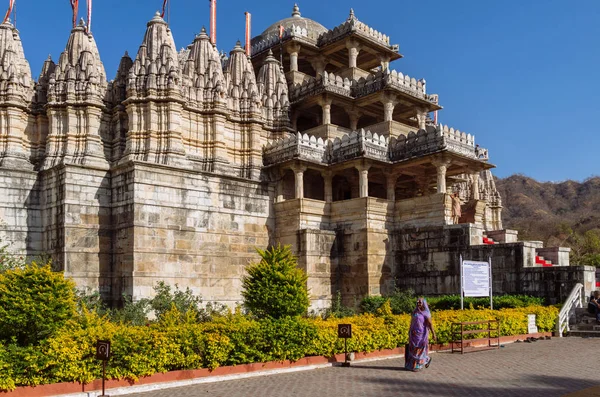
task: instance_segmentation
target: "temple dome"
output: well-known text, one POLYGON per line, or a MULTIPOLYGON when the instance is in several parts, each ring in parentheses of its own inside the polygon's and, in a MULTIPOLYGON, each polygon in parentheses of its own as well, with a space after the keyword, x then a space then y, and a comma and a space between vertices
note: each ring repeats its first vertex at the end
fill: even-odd
POLYGON ((271 25, 259 36, 255 37, 252 41, 257 41, 264 40, 270 37, 279 35, 279 25, 283 26, 286 30, 294 26, 298 28, 306 29, 309 38, 317 39, 319 35, 330 30, 314 20, 302 17, 297 4, 295 4, 293 10, 291 17, 283 19, 271 25))

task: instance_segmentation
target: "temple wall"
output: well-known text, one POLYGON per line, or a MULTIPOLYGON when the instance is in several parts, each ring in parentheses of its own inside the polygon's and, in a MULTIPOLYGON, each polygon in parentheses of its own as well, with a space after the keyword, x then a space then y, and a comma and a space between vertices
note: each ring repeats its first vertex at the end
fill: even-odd
POLYGON ((80 288, 98 289, 102 295, 108 297, 110 292, 113 267, 111 212, 111 183, 109 171, 105 170, 69 165, 55 167, 41 173, 41 202, 43 210, 44 244, 44 252, 52 256, 54 267, 64 271, 65 275, 73 279, 80 288))
POLYGON ((40 201, 37 173, 32 171, 25 171, 9 169, 0 169, 0 234, 3 244, 11 244, 6 250, 19 256, 35 257, 43 252, 42 237, 42 220, 40 208, 40 201))
POLYGON ((418 294, 426 295, 458 294, 460 290, 460 255, 465 260, 487 261, 491 257, 492 269, 492 289, 494 295, 511 294, 524 294, 546 298, 552 303, 563 301, 577 282, 584 283, 587 292, 591 290, 593 282, 593 272, 581 266, 561 266, 545 267, 535 266, 536 251, 541 245, 537 242, 519 242, 496 245, 470 245, 469 242, 478 231, 471 225, 453 225, 442 227, 403 229, 396 231, 393 236, 396 266, 396 285, 401 289, 411 288, 418 294))
POLYGON ((305 271, 308 277, 307 284, 312 309, 325 309, 331 306, 331 300, 339 287, 339 262, 337 253, 336 236, 335 231, 312 229, 298 230, 298 243, 296 249, 296 253, 299 267, 305 271))
POLYGON ((433 225, 448 224, 452 218, 451 211, 451 197, 447 194, 438 193, 427 196, 424 196, 400 200, 396 201, 395 206, 396 220, 404 226, 428 226, 433 225))
POLYGON ((117 238, 117 263, 121 262, 121 255, 127 264, 124 268, 132 268, 123 292, 134 295, 134 299, 153 296, 153 286, 161 280, 184 289, 188 287, 205 301, 217 301, 232 305, 241 300, 241 278, 248 263, 259 259, 254 247, 266 248, 270 241, 269 229, 272 229, 269 205, 274 193, 258 182, 205 174, 191 173, 176 169, 147 164, 136 163, 131 168, 127 189, 130 197, 115 207, 117 238), (127 207, 133 211, 133 220, 125 215, 127 207))

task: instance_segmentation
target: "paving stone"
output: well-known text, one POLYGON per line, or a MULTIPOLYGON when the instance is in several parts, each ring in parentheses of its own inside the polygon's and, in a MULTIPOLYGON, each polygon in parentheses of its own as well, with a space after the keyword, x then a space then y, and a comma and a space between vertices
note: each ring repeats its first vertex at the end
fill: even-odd
POLYGON ((470 353, 462 355, 448 352, 434 353, 431 368, 418 372, 410 372, 403 369, 404 358, 386 359, 361 363, 356 361, 350 368, 334 367, 236 380, 223 381, 135 394, 130 396, 151 397, 193 397, 200 396, 223 397, 251 397, 308 396, 312 397, 339 396, 349 397, 444 396, 504 396, 542 397, 558 396, 600 385, 600 377, 597 370, 600 347, 597 340, 578 338, 555 338, 534 343, 506 344, 504 348, 470 353))

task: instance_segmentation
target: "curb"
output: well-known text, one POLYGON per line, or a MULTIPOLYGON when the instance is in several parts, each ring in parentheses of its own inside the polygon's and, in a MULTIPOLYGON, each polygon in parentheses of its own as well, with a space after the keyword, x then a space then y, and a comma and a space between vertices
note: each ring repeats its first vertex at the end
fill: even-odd
MULTIPOLYGON (((212 371, 206 369, 173 371, 165 373, 159 373, 143 378, 134 383, 123 380, 107 380, 105 389, 107 394, 111 396, 124 395, 201 384, 296 372, 336 366, 341 364, 346 359, 343 353, 330 357, 317 356, 302 358, 294 362, 289 361, 246 364, 224 367, 219 367, 212 371)), ((102 395, 102 385, 101 380, 96 380, 84 386, 75 382, 43 385, 32 387, 19 387, 11 392, 0 392, 0 397, 48 397, 52 396, 71 397, 97 397, 102 395)), ((355 352, 353 363, 361 363, 386 359, 391 359, 404 357, 404 346, 393 349, 375 351, 371 353, 355 352)), ((506 344, 532 337, 552 336, 550 332, 532 334, 505 336, 500 338, 500 344, 506 344)), ((430 353, 451 351, 451 344, 439 345, 431 344, 430 353)), ((479 340, 469 340, 473 347, 487 344, 487 339, 479 340)))

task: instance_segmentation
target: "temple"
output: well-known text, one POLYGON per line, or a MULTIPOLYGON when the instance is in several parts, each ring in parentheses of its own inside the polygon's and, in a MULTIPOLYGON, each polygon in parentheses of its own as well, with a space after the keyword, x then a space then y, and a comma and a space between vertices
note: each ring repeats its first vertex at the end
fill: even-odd
POLYGON ((492 260, 495 292, 557 295, 557 283, 582 279, 582 272, 569 264, 569 248, 545 247, 539 242, 518 241, 517 232, 502 228, 502 203, 494 183, 488 151, 475 143, 475 136, 435 122, 441 108, 438 95, 430 94, 425 80, 407 76, 393 67, 403 56, 386 35, 359 21, 353 11, 340 25, 330 29, 302 16, 296 5, 290 17, 277 22, 243 46, 238 42, 227 57, 216 48, 216 28, 211 17, 211 32, 203 30, 186 47, 178 51, 170 27, 158 13, 150 20, 136 55, 123 55, 115 77, 109 82, 94 38, 82 21, 72 30, 57 64, 49 57, 35 82, 17 31, 8 21, 0 25, 0 235, 17 255, 50 255, 54 266, 76 281, 78 287, 98 290, 107 301, 118 302, 123 294, 139 298, 151 296, 157 280, 190 288, 205 300, 233 305, 241 300, 240 287, 246 264, 259 258, 255 250, 279 243, 291 244, 307 277, 313 308, 326 308, 338 291, 348 304, 366 295, 391 293, 395 288, 411 288, 423 294, 458 293, 460 278, 459 259, 492 260), (460 203, 460 215, 453 207, 453 194, 460 203))

